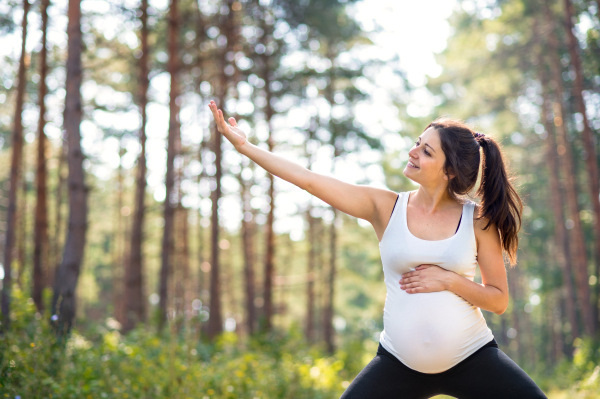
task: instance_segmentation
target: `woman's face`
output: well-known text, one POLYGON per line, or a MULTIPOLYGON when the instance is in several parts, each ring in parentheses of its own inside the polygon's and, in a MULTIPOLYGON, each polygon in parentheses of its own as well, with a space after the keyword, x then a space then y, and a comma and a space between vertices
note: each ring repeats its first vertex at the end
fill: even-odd
POLYGON ((405 176, 422 186, 429 187, 434 187, 448 184, 448 176, 444 173, 443 168, 446 158, 441 147, 441 142, 438 131, 434 127, 430 127, 421 134, 409 152, 409 161, 403 172, 405 176))

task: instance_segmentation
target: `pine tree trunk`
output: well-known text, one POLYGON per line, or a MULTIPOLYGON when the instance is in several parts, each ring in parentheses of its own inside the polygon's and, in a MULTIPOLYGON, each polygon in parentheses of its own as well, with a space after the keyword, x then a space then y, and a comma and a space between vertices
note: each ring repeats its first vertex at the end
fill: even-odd
POLYGON ((176 102, 179 94, 179 87, 178 72, 179 68, 178 47, 179 24, 178 7, 178 0, 171 0, 168 21, 169 58, 167 67, 171 78, 169 111, 170 115, 167 150, 166 187, 166 193, 164 203, 164 226, 159 287, 160 306, 159 325, 159 331, 162 330, 167 319, 168 290, 169 276, 171 272, 171 257, 173 246, 173 234, 175 205, 173 199, 175 174, 174 169, 174 162, 179 134, 178 114, 179 108, 176 102))
MULTIPOLYGON (((329 354, 334 352, 334 332, 333 328, 334 306, 334 294, 337 248, 336 220, 337 214, 336 209, 331 207, 333 214, 333 219, 331 223, 330 236, 330 264, 328 276, 328 289, 327 302, 325 312, 324 324, 325 340, 329 354)), ((335 81, 336 81, 334 72, 335 56, 333 52, 333 47, 332 43, 327 43, 327 56, 331 64, 329 71, 329 83, 325 90, 325 96, 329 103, 332 110, 335 104, 334 98, 335 81)), ((336 144, 332 117, 330 114, 329 123, 331 139, 330 143, 334 149, 334 155, 332 165, 332 173, 335 164, 335 160, 340 154, 340 150, 336 144)))
MULTIPOLYGON (((581 113, 583 120, 583 140, 586 156, 585 160, 588 177, 588 190, 594 215, 593 225, 595 236, 595 262, 597 269, 600 264, 600 187, 596 147, 596 139, 590 127, 587 115, 585 102, 583 97, 584 83, 583 69, 579 53, 580 47, 576 37, 573 32, 573 6, 571 0, 564 0, 565 16, 565 32, 568 40, 567 43, 571 60, 571 64, 575 71, 575 80, 572 89, 572 95, 575 100, 577 112, 581 113)), ((598 327, 598 313, 599 309, 598 298, 596 296, 594 305, 591 308, 591 315, 585 317, 591 317, 591 322, 586 320, 586 331, 591 334, 595 333, 598 327)))
POLYGON ((62 262, 61 251, 61 240, 62 234, 61 227, 63 226, 62 209, 64 197, 65 185, 66 180, 63 174, 64 166, 66 162, 66 156, 65 152, 67 146, 66 141, 66 137, 62 137, 62 145, 59 149, 57 170, 58 180, 55 195, 55 218, 54 235, 52 243, 52 262, 49 267, 46 287, 53 288, 54 286, 55 276, 61 262, 62 262))
POLYGON ((254 288, 255 284, 254 267, 255 254, 254 251, 254 237, 255 223, 253 217, 252 210, 250 202, 251 198, 249 187, 252 187, 252 179, 249 183, 243 180, 241 173, 237 176, 241 187, 242 209, 243 214, 242 223, 242 248, 244 256, 245 297, 246 313, 246 329, 248 335, 253 335, 255 332, 256 314, 254 302, 255 296, 254 288))
POLYGON ((17 263, 18 267, 17 274, 17 284, 20 289, 23 289, 23 279, 24 273, 27 267, 26 264, 27 230, 27 219, 29 214, 27 192, 28 194, 28 186, 26 176, 26 166, 25 162, 26 158, 26 148, 24 145, 23 150, 23 161, 21 165, 22 170, 21 171, 22 176, 21 183, 21 196, 20 207, 17 211, 17 215, 16 219, 20 225, 17 231, 18 235, 17 242, 17 263))
POLYGON ((114 245, 113 250, 112 281, 112 291, 113 313, 115 319, 121 323, 124 322, 122 315, 123 293, 123 284, 120 283, 123 281, 122 271, 125 266, 124 261, 124 250, 125 238, 123 220, 124 220, 122 212, 123 208, 123 202, 124 180, 122 162, 123 157, 125 154, 125 149, 123 146, 123 138, 121 137, 119 145, 119 165, 117 169, 117 194, 115 210, 115 216, 116 220, 114 225, 113 240, 114 245))
POLYGON ((68 231, 62 261, 56 274, 52 307, 52 314, 58 317, 52 322, 58 336, 64 336, 70 332, 76 313, 75 293, 86 241, 87 221, 87 190, 83 166, 83 154, 81 148, 80 126, 82 113, 82 108, 80 90, 82 78, 81 59, 82 46, 81 31, 81 15, 80 0, 69 0, 68 9, 68 51, 66 81, 66 96, 65 101, 64 124, 67 137, 69 174, 68 180, 69 196, 69 216, 68 231))
MULTIPOLYGON (((275 274, 274 262, 275 252, 275 239, 273 227, 274 222, 275 200, 274 176, 268 173, 269 185, 268 193, 269 201, 269 210, 265 227, 266 231, 265 236, 266 251, 265 256, 264 281, 263 295, 264 301, 264 316, 262 329, 267 332, 272 330, 272 319, 274 311, 273 296, 273 281, 275 274)), ((267 144, 269 152, 273 152, 275 144, 273 134, 273 127, 271 121, 275 113, 272 106, 272 100, 273 96, 270 86, 272 79, 271 75, 270 56, 265 52, 261 55, 262 67, 262 75, 261 77, 264 81, 265 103, 264 114, 269 130, 269 135, 267 140, 267 144)), ((264 18, 261 27, 264 33, 261 37, 261 41, 263 45, 267 45, 266 39, 272 34, 273 26, 266 23, 264 18)))
POLYGON ((557 149, 555 132, 553 124, 548 118, 547 108, 551 105, 548 95, 549 80, 545 70, 545 62, 541 56, 538 65, 540 78, 542 87, 542 93, 543 103, 541 107, 541 119, 547 134, 546 143, 546 162, 548 166, 548 173, 550 185, 550 200, 554 218, 554 232, 556 255, 556 260, 561 270, 563 279, 563 283, 566 288, 567 294, 566 300, 568 317, 573 328, 573 335, 575 339, 579 335, 575 302, 575 293, 572 280, 572 275, 568 242, 563 209, 564 199, 563 193, 559 181, 559 167, 557 157, 557 149))
POLYGON ((27 19, 30 6, 29 1, 25 0, 23 4, 22 37, 21 53, 18 74, 18 80, 14 127, 12 137, 12 153, 10 173, 10 180, 9 200, 7 212, 7 229, 5 237, 4 256, 4 277, 2 287, 1 307, 2 315, 2 323, 0 326, 0 332, 8 331, 10 322, 10 305, 12 285, 12 261, 13 249, 15 238, 15 233, 17 205, 17 192, 19 185, 22 160, 23 142, 23 135, 22 116, 25 91, 26 77, 26 53, 25 46, 27 35, 27 19))
MULTIPOLYGON (((207 300, 204 296, 205 288, 205 274, 202 270, 202 266, 205 261, 204 248, 205 250, 204 237, 204 228, 201 223, 202 219, 201 207, 198 206, 197 220, 198 220, 197 242, 198 246, 197 252, 198 262, 198 271, 197 288, 198 298, 203 302, 207 300)), ((195 2, 195 11, 197 12, 196 33, 196 48, 199 50, 206 39, 205 25, 204 18, 200 9, 199 4, 195 2)), ((204 70, 204 63, 205 57, 202 51, 198 51, 197 56, 196 67, 200 70, 200 74, 197 79, 197 92, 201 99, 202 97, 200 86, 207 74, 204 70)), ((203 137, 198 150, 198 162, 202 166, 202 154, 210 140, 210 129, 203 131, 203 137)), ((197 183, 199 191, 202 183, 202 179, 206 177, 203 166, 201 171, 197 177, 197 183)), ((204 101, 201 101, 202 106, 198 113, 203 114, 207 111, 204 105, 204 101)), ((202 323, 198 327, 198 336, 202 336, 202 323)))
POLYGON ((563 98, 563 85, 557 39, 553 21, 547 4, 545 10, 550 33, 548 37, 550 48, 553 58, 550 62, 555 89, 556 102, 554 108, 555 122, 558 132, 558 146, 559 162, 563 171, 567 198, 568 217, 573 221, 574 225, 571 230, 570 253, 573 259, 579 303, 583 318, 586 333, 592 336, 594 329, 593 313, 590 298, 587 267, 588 262, 582 226, 579 213, 580 209, 577 197, 578 191, 576 185, 574 161, 571 146, 567 138, 567 131, 564 121, 563 98))
POLYGON ((337 235, 336 224, 337 210, 332 207, 332 209, 334 216, 330 228, 330 253, 329 272, 327 275, 327 286, 326 303, 324 311, 324 334, 327 350, 331 354, 335 352, 333 323, 334 309, 334 295, 336 266, 337 244, 337 235))
POLYGON ((38 310, 42 312, 44 308, 42 297, 43 288, 47 285, 46 281, 48 265, 48 232, 47 209, 47 189, 46 148, 46 143, 47 139, 44 130, 46 122, 45 117, 45 97, 47 92, 46 79, 48 69, 47 66, 47 37, 48 15, 47 10, 49 6, 49 0, 41 0, 42 38, 42 47, 40 53, 39 110, 38 133, 37 162, 36 185, 37 189, 35 219, 34 243, 33 266, 33 281, 32 298, 38 310))
POLYGON ((314 279, 316 258, 315 227, 315 220, 311 213, 312 206, 309 206, 306 215, 308 222, 308 237, 309 249, 307 269, 307 299, 306 332, 305 332, 307 341, 310 343, 314 342, 314 332, 315 328, 314 323, 315 298, 314 285, 314 279))
POLYGON ((141 119, 139 138, 141 148, 137 163, 137 169, 134 218, 132 225, 130 258, 125 271, 124 306, 125 312, 124 317, 123 332, 127 332, 134 328, 137 324, 146 320, 146 310, 144 297, 143 262, 143 253, 142 248, 145 217, 145 194, 147 182, 146 177, 147 172, 146 155, 146 135, 145 131, 147 120, 147 95, 149 84, 149 77, 148 54, 149 56, 147 14, 148 0, 142 0, 140 9, 141 13, 141 46, 140 69, 139 104, 141 119))
MULTIPOLYGON (((211 340, 223 331, 223 322, 221 302, 221 288, 219 254, 219 228, 218 203, 221 196, 221 180, 223 172, 222 167, 222 139, 221 134, 217 131, 216 126, 213 130, 213 150, 215 154, 215 162, 216 170, 214 178, 214 189, 211 195, 212 208, 211 221, 211 258, 210 295, 210 314, 208 326, 208 336, 211 340)), ((233 46, 236 41, 236 36, 233 5, 234 0, 227 0, 228 14, 224 17, 224 21, 221 26, 221 30, 227 39, 227 43, 219 57, 220 66, 219 64, 220 73, 217 91, 218 106, 225 112, 225 102, 230 78, 226 75, 225 70, 228 63, 226 59, 226 54, 233 50, 233 46)))

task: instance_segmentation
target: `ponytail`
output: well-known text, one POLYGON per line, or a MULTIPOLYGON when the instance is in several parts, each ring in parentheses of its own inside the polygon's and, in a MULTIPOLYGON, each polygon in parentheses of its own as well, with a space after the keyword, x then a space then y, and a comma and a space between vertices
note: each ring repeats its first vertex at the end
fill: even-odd
POLYGON ((523 208, 522 202, 508 176, 500 147, 496 141, 490 137, 480 134, 476 139, 481 147, 483 154, 481 183, 476 193, 481 198, 481 209, 478 217, 489 219, 484 229, 487 229, 491 224, 495 224, 500 232, 502 247, 508 256, 509 262, 511 266, 515 265, 517 259, 518 237, 517 233, 520 229, 522 220, 521 215, 523 208))
POLYGON ((434 127, 439 133, 442 149, 446 156, 445 173, 454 175, 449 181, 447 192, 451 198, 467 195, 474 188, 479 171, 481 158, 480 149, 483 156, 481 183, 475 195, 481 198, 481 206, 478 218, 488 218, 487 224, 483 229, 488 229, 491 224, 495 224, 500 232, 501 244, 511 266, 516 265, 518 242, 518 233, 521 228, 523 204, 508 175, 500 146, 493 138, 476 132, 464 122, 447 118, 438 118, 427 126, 425 130, 430 127, 434 127))

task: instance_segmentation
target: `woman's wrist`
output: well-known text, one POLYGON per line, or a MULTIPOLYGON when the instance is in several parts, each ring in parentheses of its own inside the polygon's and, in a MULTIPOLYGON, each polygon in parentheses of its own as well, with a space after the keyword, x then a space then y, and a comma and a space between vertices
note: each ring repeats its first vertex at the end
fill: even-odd
POLYGON ((461 277, 459 275, 451 271, 447 271, 446 279, 444 281, 444 286, 445 290, 447 290, 453 292, 453 287, 455 286, 455 282, 457 277, 461 277))
POLYGON ((248 155, 244 152, 247 151, 252 144, 248 142, 247 138, 244 142, 237 146, 235 146, 236 151, 243 155, 248 155))

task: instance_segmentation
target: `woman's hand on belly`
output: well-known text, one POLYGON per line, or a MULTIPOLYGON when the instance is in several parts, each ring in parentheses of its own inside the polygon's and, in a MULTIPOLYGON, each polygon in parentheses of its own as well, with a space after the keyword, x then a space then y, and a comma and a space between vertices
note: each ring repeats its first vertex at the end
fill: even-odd
POLYGON ((443 291, 446 290, 450 281, 452 272, 444 269, 436 265, 426 264, 422 264, 415 268, 415 271, 408 272, 403 274, 401 279, 399 282, 402 289, 409 293, 423 293, 443 291))

